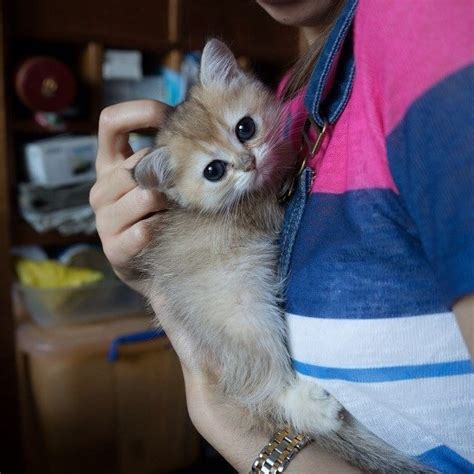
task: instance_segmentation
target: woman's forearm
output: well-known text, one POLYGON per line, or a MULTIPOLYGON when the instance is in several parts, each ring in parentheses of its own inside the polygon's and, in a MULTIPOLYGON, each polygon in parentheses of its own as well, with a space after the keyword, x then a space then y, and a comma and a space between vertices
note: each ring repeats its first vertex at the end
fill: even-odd
POLYGON ((474 357, 474 294, 466 296, 456 303, 453 308, 454 313, 457 319, 457 321, 471 356, 471 358, 474 357))
MULTIPOLYGON (((245 411, 239 408, 225 403, 215 393, 212 386, 197 372, 184 369, 186 392, 189 414, 198 431, 239 473, 249 473, 252 464, 261 450, 269 441, 273 433, 263 430, 259 431, 248 429, 251 423, 245 411)), ((361 472, 346 463, 312 444, 305 447, 291 462, 285 472, 296 474, 310 472, 316 474, 351 474, 361 472)))

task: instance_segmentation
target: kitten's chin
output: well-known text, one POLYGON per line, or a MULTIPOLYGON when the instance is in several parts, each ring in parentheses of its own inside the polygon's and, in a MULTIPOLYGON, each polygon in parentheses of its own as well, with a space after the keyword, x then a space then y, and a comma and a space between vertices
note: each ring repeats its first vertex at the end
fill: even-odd
POLYGON ((264 157, 259 160, 257 158, 257 165, 256 169, 249 170, 241 174, 235 184, 235 199, 239 200, 243 198, 247 201, 253 197, 260 199, 262 195, 267 195, 278 194, 281 187, 282 180, 279 172, 278 171, 279 167, 275 161, 270 161, 264 157))
POLYGON ((253 191, 269 192, 277 192, 281 186, 281 182, 282 180, 280 175, 277 171, 277 167, 278 168, 274 162, 268 162, 263 166, 259 167, 252 178, 252 185, 253 191))

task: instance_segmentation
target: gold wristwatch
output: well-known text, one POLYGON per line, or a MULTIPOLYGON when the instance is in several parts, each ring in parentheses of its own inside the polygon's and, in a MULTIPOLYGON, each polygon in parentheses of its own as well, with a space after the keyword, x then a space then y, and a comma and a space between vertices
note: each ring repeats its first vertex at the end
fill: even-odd
POLYGON ((256 473, 263 474, 271 474, 282 473, 290 462, 296 455, 301 450, 312 440, 307 435, 293 432, 288 428, 284 428, 276 433, 271 441, 260 452, 251 469, 250 474, 256 473))

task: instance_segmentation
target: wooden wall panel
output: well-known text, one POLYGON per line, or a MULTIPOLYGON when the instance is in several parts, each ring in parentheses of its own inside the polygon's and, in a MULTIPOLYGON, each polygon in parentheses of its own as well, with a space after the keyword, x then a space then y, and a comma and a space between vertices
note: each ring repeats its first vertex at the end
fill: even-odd
POLYGON ((275 21, 253 0, 224 0, 220 2, 213 0, 181 0, 181 14, 180 35, 185 49, 201 49, 206 39, 211 36, 215 36, 228 42, 231 47, 236 54, 249 56, 255 59, 267 62, 277 62, 284 65, 290 63, 298 55, 298 33, 296 28, 280 25, 275 21))
POLYGON ((168 0, 141 0, 135 1, 107 0, 16 0, 13 2, 12 25, 16 36, 46 40, 65 41, 95 41, 118 47, 159 49, 168 45, 168 0))
POLYGON ((7 51, 5 39, 7 34, 6 27, 5 2, 0 0, 0 79, 0 142, 0 293, 0 410, 1 416, 0 453, 0 472, 20 472, 21 452, 18 385, 16 365, 15 337, 12 304, 10 293, 11 289, 10 246, 11 242, 10 227, 11 210, 10 201, 10 172, 9 159, 11 155, 11 144, 8 134, 8 95, 3 78, 8 75, 6 55, 7 51), (5 438, 1 439, 2 433, 5 438))

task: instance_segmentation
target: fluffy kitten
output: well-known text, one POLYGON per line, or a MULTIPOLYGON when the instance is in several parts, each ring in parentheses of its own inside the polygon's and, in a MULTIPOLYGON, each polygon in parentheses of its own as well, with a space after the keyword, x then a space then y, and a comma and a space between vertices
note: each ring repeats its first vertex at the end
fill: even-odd
POLYGON ((192 338, 195 361, 216 378, 219 387, 226 398, 250 410, 256 420, 262 420, 276 428, 288 423, 298 431, 311 434, 317 442, 351 462, 365 469, 389 472, 425 472, 419 465, 397 453, 355 424, 337 401, 315 383, 294 377, 285 341, 285 323, 278 299, 283 287, 277 276, 278 247, 277 242, 284 212, 276 200, 292 159, 280 136, 280 109, 273 95, 258 81, 240 70, 231 52, 218 40, 210 40, 203 51, 199 84, 192 89, 187 100, 172 113, 158 135, 155 149, 138 163, 133 174, 140 187, 157 189, 165 194, 173 204, 172 209, 160 216, 160 225, 153 242, 138 258, 137 265, 146 275, 150 295, 159 294, 165 298, 159 316, 166 327, 177 327, 192 338))

